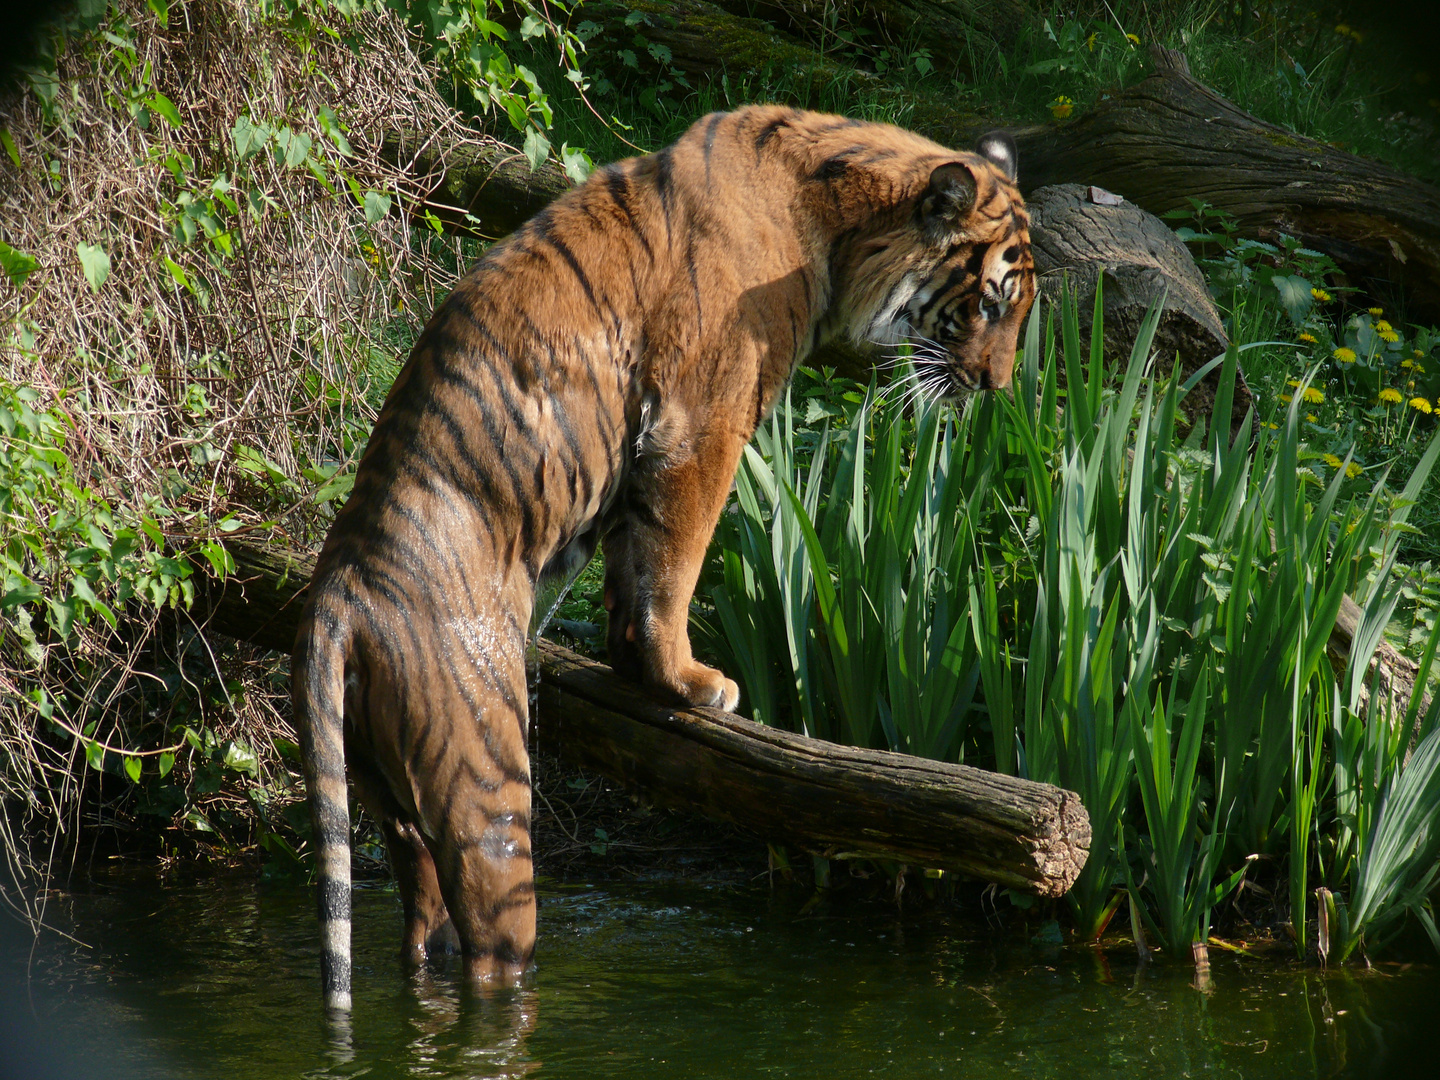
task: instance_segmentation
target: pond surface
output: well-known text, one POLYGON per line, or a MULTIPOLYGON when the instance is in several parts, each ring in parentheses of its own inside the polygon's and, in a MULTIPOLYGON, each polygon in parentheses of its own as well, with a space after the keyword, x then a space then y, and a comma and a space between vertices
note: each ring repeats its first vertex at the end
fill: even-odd
POLYGON ((1188 965, 1139 964, 1133 953, 1045 945, 921 907, 896 910, 867 904, 801 915, 802 895, 674 883, 541 886, 541 965, 532 988, 484 996, 461 987, 453 961, 407 977, 397 960, 400 913, 397 895, 382 888, 357 889, 355 909, 356 1002, 349 1042, 333 1039, 322 1025, 311 890, 231 875, 162 887, 153 876, 110 876, 52 903, 49 917, 87 945, 48 935, 35 944, 13 924, 0 933, 0 1077, 427 1077, 1062 1077, 1430 1077, 1440 1053, 1415 1057, 1440 1020, 1440 972, 1429 966, 1332 973, 1224 954, 1214 957, 1212 989, 1202 994, 1188 965), (51 1064, 26 1066, 26 1044, 38 1041, 51 1064))

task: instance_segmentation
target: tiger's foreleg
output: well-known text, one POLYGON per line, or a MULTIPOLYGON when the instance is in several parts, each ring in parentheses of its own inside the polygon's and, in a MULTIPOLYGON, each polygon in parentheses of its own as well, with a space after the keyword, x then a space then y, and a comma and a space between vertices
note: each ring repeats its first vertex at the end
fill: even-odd
POLYGON ((604 539, 610 656, 618 672, 633 675, 688 704, 733 709, 739 701, 738 685, 722 673, 693 659, 688 633, 689 607, 708 543, 726 499, 746 436, 723 429, 680 440, 664 455, 639 463, 628 479, 624 518, 604 539))

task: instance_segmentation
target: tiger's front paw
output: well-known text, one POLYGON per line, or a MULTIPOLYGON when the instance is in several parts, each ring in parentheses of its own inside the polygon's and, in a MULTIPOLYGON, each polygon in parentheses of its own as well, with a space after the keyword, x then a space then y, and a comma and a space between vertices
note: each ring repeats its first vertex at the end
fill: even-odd
POLYGON ((692 661, 687 668, 678 673, 677 684, 671 688, 686 702, 692 706, 711 707, 732 712, 738 704, 739 694, 738 684, 718 670, 692 661))

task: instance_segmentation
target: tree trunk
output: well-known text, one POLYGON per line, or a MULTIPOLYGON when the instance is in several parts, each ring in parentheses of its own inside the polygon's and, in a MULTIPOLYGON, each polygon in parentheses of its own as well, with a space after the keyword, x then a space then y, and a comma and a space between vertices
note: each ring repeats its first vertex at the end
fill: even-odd
MULTIPOLYGON (((714 709, 674 710, 654 702, 640 686, 617 678, 605 667, 548 641, 536 642, 539 681, 534 736, 565 759, 642 792, 658 804, 693 810, 830 858, 873 858, 957 871, 1042 896, 1062 896, 1083 867, 1091 840, 1088 816, 1077 795, 1046 784, 900 754, 847 747, 775 730, 714 709)), ((291 651, 315 556, 231 539, 227 544, 237 567, 234 577, 199 590, 195 613, 206 629, 287 653, 291 651)))

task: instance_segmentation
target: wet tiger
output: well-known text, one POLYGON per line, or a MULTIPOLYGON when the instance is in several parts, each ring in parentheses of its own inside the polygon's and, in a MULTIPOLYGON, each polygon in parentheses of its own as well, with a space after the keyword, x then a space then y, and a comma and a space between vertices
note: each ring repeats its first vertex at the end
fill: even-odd
POLYGON ((458 945, 472 979, 514 981, 531 965, 535 940, 524 643, 538 582, 572 572, 603 548, 612 664, 674 702, 734 708, 737 683, 692 657, 686 619, 702 558, 744 447, 798 363, 830 337, 916 345, 920 379, 939 397, 1007 386, 1034 281, 1013 141, 998 132, 981 138, 976 152, 956 152, 896 127, 766 105, 704 117, 670 148, 602 168, 491 250, 435 311, 384 403, 347 501, 322 548, 294 651, 293 694, 317 841, 323 989, 332 1009, 350 1007, 350 859, 346 764, 358 798, 382 825, 405 913, 404 950, 415 961, 440 944, 458 945))

